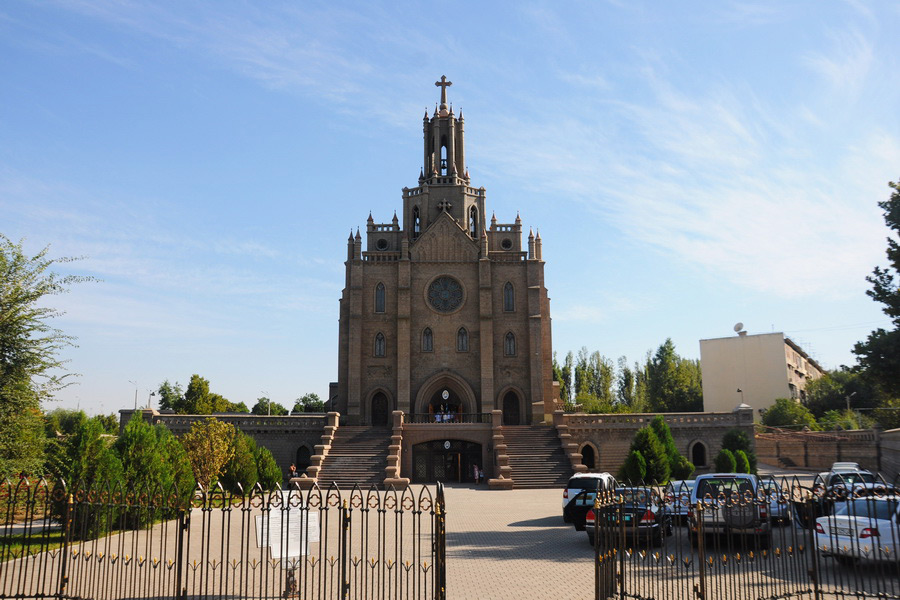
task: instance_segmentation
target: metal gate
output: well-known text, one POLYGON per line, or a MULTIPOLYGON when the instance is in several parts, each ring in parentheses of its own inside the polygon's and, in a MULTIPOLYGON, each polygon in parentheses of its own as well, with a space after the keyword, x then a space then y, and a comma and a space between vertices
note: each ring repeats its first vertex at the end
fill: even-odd
POLYGON ((662 486, 639 486, 596 493, 588 523, 595 541, 595 599, 612 598, 726 600, 793 598, 900 598, 900 498, 895 487, 884 484, 827 490, 820 486, 803 486, 795 479, 767 480, 755 491, 708 495, 691 505, 687 495, 662 486), (659 504, 651 509, 629 501, 628 494, 636 488, 659 504))
POLYGON ((257 488, 246 494, 233 494, 219 489, 180 495, 177 490, 156 488, 126 489, 119 485, 68 486, 24 480, 0 483, 0 508, 3 520, 0 530, 0 599, 12 597, 102 599, 145 598, 406 598, 443 600, 446 596, 445 505, 442 485, 398 490, 318 488, 265 491, 257 488))

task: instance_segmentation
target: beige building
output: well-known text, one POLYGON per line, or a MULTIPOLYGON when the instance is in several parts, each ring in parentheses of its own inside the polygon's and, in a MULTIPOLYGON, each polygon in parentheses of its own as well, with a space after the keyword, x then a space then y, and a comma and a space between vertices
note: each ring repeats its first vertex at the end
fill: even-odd
POLYGON ((529 232, 523 244, 521 219, 501 224, 488 211, 485 188, 472 185, 466 165, 464 116, 454 114, 447 101, 447 81, 442 76, 440 105, 430 117, 427 111, 423 120, 423 164, 415 187, 402 189, 402 203, 387 223, 377 223, 370 213, 364 235, 357 231, 348 238, 345 287, 340 301, 338 382, 332 385, 330 408, 341 413, 349 424, 388 425, 391 411, 401 410, 412 420, 450 421, 449 415, 479 415, 502 409, 505 424, 516 425, 542 421, 553 412, 550 319, 540 235, 529 232))
POLYGON ((700 346, 704 411, 720 412, 732 410, 743 402, 753 408, 758 421, 760 412, 773 405, 776 398, 793 398, 799 401, 804 399, 807 382, 822 376, 825 370, 804 352, 798 345, 781 333, 749 335, 742 331, 737 336, 700 340, 700 346))

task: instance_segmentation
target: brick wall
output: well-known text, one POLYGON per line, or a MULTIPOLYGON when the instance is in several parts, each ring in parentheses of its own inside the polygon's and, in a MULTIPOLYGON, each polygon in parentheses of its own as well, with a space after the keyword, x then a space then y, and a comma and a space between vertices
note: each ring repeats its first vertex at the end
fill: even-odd
MULTIPOLYGON (((760 461, 768 464, 777 465, 793 466, 821 471, 828 471, 835 461, 858 462, 862 467, 874 471, 881 471, 880 457, 880 446, 882 434, 877 430, 857 430, 834 432, 768 432, 757 435, 756 442, 757 454, 760 461)), ((900 438, 892 435, 891 441, 900 447, 900 438)))

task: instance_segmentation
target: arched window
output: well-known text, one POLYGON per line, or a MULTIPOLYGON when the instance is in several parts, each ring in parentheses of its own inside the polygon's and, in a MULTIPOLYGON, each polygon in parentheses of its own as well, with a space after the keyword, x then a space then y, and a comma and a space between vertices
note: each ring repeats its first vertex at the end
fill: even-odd
POLYGON ((691 462, 698 467, 703 467, 707 466, 707 449, 704 443, 698 440, 694 442, 690 450, 691 462))
POLYGON ((478 233, 478 211, 476 206, 471 206, 469 213, 469 231, 470 235, 473 239, 477 239, 478 233))
POLYGON ((457 351, 462 352, 468 352, 469 348, 469 342, 467 330, 463 326, 458 330, 457 339, 457 351))
MULTIPOLYGON (((441 150, 440 175, 447 175, 448 170, 447 153, 447 145, 441 145, 441 150)), ((443 144, 444 140, 442 137, 442 144, 443 144)))
POLYGON ((413 239, 417 238, 421 232, 421 227, 420 214, 418 206, 414 206, 412 213, 412 219, 413 239))
POLYGON ((515 336, 512 332, 508 332, 505 337, 504 344, 504 354, 507 356, 516 356, 516 340, 515 336))
POLYGON ((422 338, 422 352, 433 352, 433 334, 431 328, 427 328, 423 331, 422 338))
POLYGON ((515 311, 515 293, 514 288, 511 282, 507 282, 504 286, 503 291, 503 301, 504 311, 509 312, 515 311))
POLYGON ((376 334, 374 342, 374 355, 377 357, 385 357, 385 346, 386 348, 385 336, 380 332, 376 334))
POLYGON ((376 286, 375 291, 375 313, 385 313, 385 287, 383 283, 379 282, 376 286))

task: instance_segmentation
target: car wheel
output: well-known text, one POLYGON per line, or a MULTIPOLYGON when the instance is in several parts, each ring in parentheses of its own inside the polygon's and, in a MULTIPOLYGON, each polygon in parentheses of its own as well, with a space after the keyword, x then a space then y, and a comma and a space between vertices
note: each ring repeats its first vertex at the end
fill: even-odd
POLYGON ((575 523, 574 526, 576 531, 583 531, 586 529, 586 525, 583 523, 575 523))

